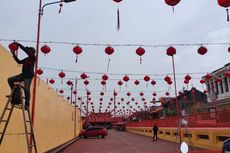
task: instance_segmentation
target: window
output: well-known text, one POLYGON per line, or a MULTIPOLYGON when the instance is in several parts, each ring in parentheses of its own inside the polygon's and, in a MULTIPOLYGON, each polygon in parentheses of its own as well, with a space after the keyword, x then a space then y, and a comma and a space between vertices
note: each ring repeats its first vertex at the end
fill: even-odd
POLYGON ((217 96, 219 93, 218 84, 219 83, 215 82, 216 92, 217 96))
MULTIPOLYGON (((222 78, 220 82, 220 89, 221 89, 221 93, 223 93, 225 91, 223 90, 223 81, 222 81, 222 78)), ((220 77, 221 78, 221 77, 220 77)))
POLYGON ((227 77, 224 77, 225 90, 227 92, 229 92, 229 89, 227 77))

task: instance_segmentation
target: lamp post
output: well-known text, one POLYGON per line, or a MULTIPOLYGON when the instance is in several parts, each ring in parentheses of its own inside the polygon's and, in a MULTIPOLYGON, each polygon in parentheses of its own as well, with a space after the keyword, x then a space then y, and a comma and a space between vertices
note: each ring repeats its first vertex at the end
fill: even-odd
MULTIPOLYGON (((33 89, 32 106, 31 116, 32 122, 32 127, 34 127, 34 123, 35 109, 36 93, 37 74, 38 62, 39 51, 40 35, 41 16, 43 15, 43 11, 45 6, 63 2, 67 3, 72 2, 77 0, 62 0, 49 3, 47 3, 42 6, 42 0, 40 0, 39 3, 38 19, 37 32, 36 49, 36 57, 35 68, 35 72, 33 84, 33 89)), ((32 137, 30 137, 30 146, 32 143, 32 137)), ((32 152, 32 147, 30 147, 30 152, 32 152)))

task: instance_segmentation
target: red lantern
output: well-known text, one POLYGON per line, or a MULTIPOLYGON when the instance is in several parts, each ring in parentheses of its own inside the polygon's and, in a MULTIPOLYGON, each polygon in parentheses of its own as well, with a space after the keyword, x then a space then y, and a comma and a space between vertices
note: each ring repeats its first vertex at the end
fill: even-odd
POLYGON ((50 79, 49 82, 50 84, 54 84, 55 82, 55 80, 54 79, 50 79))
POLYGON ((49 46, 47 45, 45 45, 41 47, 41 52, 45 54, 45 55, 49 53, 51 50, 49 46))
POLYGON ((73 93, 75 95, 78 93, 76 92, 78 91, 74 90, 73 93))
POLYGON ((106 81, 102 80, 101 83, 102 85, 106 85, 106 81))
POLYGON ((144 81, 148 82, 150 79, 150 78, 147 74, 144 78, 144 81))
POLYGON ((83 80, 87 78, 88 76, 84 73, 81 74, 81 79, 83 79, 83 80))
POLYGON ((71 98, 68 96, 67 99, 68 100, 71 98))
POLYGON ((121 98, 121 101, 124 101, 124 98, 121 98))
POLYGON ((152 95, 155 96, 157 95, 154 91, 152 95))
POLYGON ((201 84, 205 83, 205 80, 201 79, 200 82, 201 84))
POLYGON ((135 98, 130 99, 133 101, 135 101, 135 98))
POLYGON ((69 80, 65 83, 68 85, 72 85, 72 81, 69 80))
POLYGON ((230 77, 230 72, 225 72, 224 75, 226 77, 230 77))
POLYGON ((230 54, 230 48, 229 46, 228 51, 230 54))
POLYGON ((81 100, 81 97, 78 97, 78 100, 81 100))
POLYGON ((216 80, 214 80, 218 83, 221 82, 221 78, 216 78, 216 80))
POLYGON ((88 79, 87 81, 86 79, 84 82, 85 85, 88 85, 89 83, 88 79))
POLYGON ((120 80, 118 82, 119 87, 120 86, 124 83, 120 80))
POLYGON ((170 6, 172 6, 173 12, 174 14, 174 6, 175 6, 181 1, 179 0, 165 0, 165 3, 170 6))
POLYGON ((106 81, 107 79, 108 81, 108 77, 105 73, 102 77, 102 79, 106 81))
POLYGON ((132 94, 129 92, 128 91, 127 96, 130 96, 132 94))
POLYGON ((151 83, 153 86, 157 83, 156 82, 155 80, 152 80, 151 83))
POLYGON ((114 49, 110 46, 109 46, 105 48, 105 53, 109 55, 112 55, 114 53, 114 49))
POLYGON ((65 92, 62 90, 63 89, 59 90, 59 93, 63 94, 65 92))
POLYGON ((126 74, 123 78, 123 79, 125 82, 129 81, 129 78, 126 74))
POLYGON ((89 95, 92 93, 89 91, 88 90, 86 94, 89 95))
POLYGON ((207 49, 206 47, 202 46, 198 48, 197 52, 201 55, 202 55, 206 54, 208 50, 207 49))
POLYGON ((133 83, 135 83, 135 85, 139 85, 140 82, 137 80, 133 83))
POLYGON ((189 80, 184 80, 184 83, 187 84, 189 83, 189 80))
POLYGON ((176 54, 176 49, 174 47, 170 46, 166 51, 166 53, 168 56, 172 56, 176 54))
POLYGON ((140 56, 140 65, 142 62, 142 55, 144 55, 145 51, 145 49, 141 47, 140 47, 136 49, 136 54, 140 56))
POLYGON ((165 95, 168 96, 169 96, 169 92, 166 92, 165 95))
POLYGON ((115 96, 117 96, 117 93, 115 92, 112 94, 115 96))
POLYGON ((205 77, 206 80, 208 80, 212 78, 212 75, 210 74, 206 74, 205 77))
POLYGON ((10 50, 14 51, 18 50, 18 45, 15 43, 13 42, 8 45, 8 46, 10 50))
POLYGON ((185 77, 185 81, 186 80, 190 81, 191 80, 191 76, 190 75, 186 75, 185 77))
MULTIPOLYGON (((120 28, 120 19, 119 6, 117 9, 117 30, 121 29, 120 28)), ((123 0, 113 0, 114 2, 119 3, 123 0)))
POLYGON ((140 96, 143 96, 145 94, 142 92, 141 91, 140 96))
POLYGON ((171 78, 168 76, 167 76, 163 79, 167 82, 171 81, 171 78))
POLYGON ((38 70, 37 68, 37 74, 39 75, 43 74, 43 70, 39 68, 38 70))
POLYGON ((218 4, 221 6, 226 8, 227 16, 227 21, 229 21, 229 17, 228 8, 230 5, 230 0, 218 0, 218 4))
POLYGON ((101 92, 100 95, 103 96, 104 94, 104 92, 101 92))
POLYGON ((103 98, 98 99, 101 101, 103 101, 103 98))
POLYGON ((63 78, 65 77, 65 73, 62 71, 59 73, 59 77, 61 78, 61 85, 63 82, 63 78))
POLYGON ((172 83, 171 79, 170 81, 167 82, 170 86, 172 83))
POLYGON ((79 45, 78 45, 74 47, 73 50, 73 51, 76 55, 76 64, 78 59, 78 55, 80 55, 81 54, 83 50, 82 49, 79 45))

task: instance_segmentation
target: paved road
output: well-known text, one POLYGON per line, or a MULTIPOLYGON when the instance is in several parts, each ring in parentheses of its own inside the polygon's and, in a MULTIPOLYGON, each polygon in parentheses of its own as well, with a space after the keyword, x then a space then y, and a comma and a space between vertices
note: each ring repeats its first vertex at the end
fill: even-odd
POLYGON ((62 153, 142 153, 171 152, 175 152, 174 147, 175 147, 175 143, 170 142, 162 140, 160 140, 157 142, 153 142, 151 138, 149 137, 139 135, 126 132, 115 131, 113 130, 109 130, 107 136, 103 139, 93 138, 81 139, 77 141, 61 152, 62 153))

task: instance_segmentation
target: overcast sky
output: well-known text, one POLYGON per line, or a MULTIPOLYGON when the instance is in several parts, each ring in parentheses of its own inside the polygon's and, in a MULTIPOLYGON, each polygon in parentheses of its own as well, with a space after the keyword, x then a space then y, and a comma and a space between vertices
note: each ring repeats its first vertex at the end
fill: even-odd
MULTIPOLYGON (((170 57, 165 54, 167 48, 172 44, 184 44, 225 43, 230 43, 230 23, 226 21, 226 10, 218 5, 216 0, 182 0, 175 8, 174 15, 171 7, 165 4, 164 0, 124 0, 119 4, 120 12, 120 30, 116 30, 117 20, 116 12, 118 5, 112 0, 79 0, 64 5, 59 15, 59 4, 52 5, 45 7, 41 22, 41 42, 65 42, 68 44, 58 43, 41 43, 40 46, 47 44, 53 50, 46 56, 39 52, 39 67, 43 67, 44 74, 40 77, 47 78, 57 78, 60 71, 52 70, 47 68, 64 70, 66 74, 66 78, 80 78, 81 73, 75 72, 67 72, 66 70, 86 72, 105 73, 107 72, 108 59, 110 58, 109 73, 119 74, 123 75, 109 75, 109 79, 107 83, 104 99, 107 108, 107 102, 112 95, 114 88, 118 93, 118 101, 123 96, 128 102, 132 96, 139 102, 141 101, 139 94, 142 90, 147 102, 151 101, 153 91, 157 92, 157 98, 164 96, 166 91, 169 91, 171 96, 175 95, 173 86, 169 87, 163 79, 168 73, 172 78, 172 61, 170 57), (76 55, 72 52, 72 48, 79 43, 84 52, 78 57, 78 63, 75 63, 76 55), (118 79, 122 79, 125 74, 135 74, 129 76, 131 80, 120 88, 117 84, 118 79), (143 80, 144 74, 148 74, 153 79, 158 81, 154 88, 148 82, 148 86, 143 80), (139 61, 139 57, 135 52, 139 45, 144 45, 145 53, 142 58, 142 65, 139 61), (109 57, 103 50, 108 46, 100 44, 109 44, 114 48, 115 52, 109 57), (136 87, 133 83, 137 78, 142 84, 136 87), (130 98, 125 95, 129 90, 132 94, 130 98), (121 46, 126 44, 137 44, 137 46, 121 46), (96 44, 94 45, 82 45, 84 44, 96 44), (146 44, 152 46, 147 48, 146 44), (161 48, 160 45, 167 45, 161 48)), ((183 79, 186 74, 191 75, 192 79, 188 86, 188 90, 193 86, 202 91, 205 89, 199 82, 200 78, 207 72, 211 72, 227 64, 230 60, 230 56, 227 51, 228 45, 206 45, 208 52, 202 56, 196 52, 200 45, 190 45, 188 46, 174 46, 177 50, 175 57, 175 63, 177 76, 177 86, 178 91, 187 86, 183 84, 183 79)), ((10 42, 2 39, 35 41, 36 39, 38 12, 38 0, 7 0, 0 3, 0 43, 7 47, 10 42)), ((98 105, 100 96, 99 93, 104 90, 100 83, 101 75, 87 73, 90 75, 88 88, 91 92, 92 101, 98 105)), ((69 87, 65 86, 65 81, 62 86, 59 79, 56 82, 52 87, 65 89, 65 97, 69 95, 69 87)), ((78 81, 78 92, 79 96, 85 96, 85 86, 82 81, 78 81)), ((29 42, 19 41, 20 43, 30 46, 36 46, 36 42, 29 42)), ((19 50, 19 57, 24 56, 19 50)), ((43 4, 53 1, 47 1, 43 0, 43 4)))

